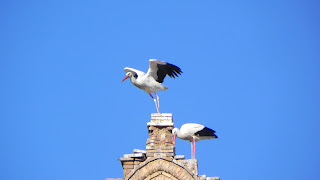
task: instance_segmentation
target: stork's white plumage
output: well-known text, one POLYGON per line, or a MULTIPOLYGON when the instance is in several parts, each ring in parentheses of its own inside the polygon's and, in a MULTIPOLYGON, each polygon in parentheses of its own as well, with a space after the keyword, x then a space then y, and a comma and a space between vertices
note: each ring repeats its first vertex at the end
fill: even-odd
POLYGON ((150 59, 149 62, 149 68, 147 73, 131 68, 128 67, 124 68, 125 73, 126 71, 126 75, 123 79, 122 82, 128 78, 130 78, 132 84, 148 93, 154 101, 156 106, 157 112, 160 113, 160 108, 159 97, 156 92, 168 89, 167 87, 161 84, 166 76, 167 75, 173 78, 178 77, 178 73, 180 76, 182 72, 180 68, 172 64, 154 59, 150 59), (154 92, 157 98, 156 100, 152 95, 151 92, 154 92))
POLYGON ((215 131, 211 129, 200 124, 192 123, 186 123, 188 124, 183 124, 180 129, 176 128, 173 129, 172 133, 174 136, 174 144, 176 144, 176 137, 177 137, 183 140, 187 140, 190 141, 191 147, 191 158, 193 159, 195 158, 195 154, 196 142, 202 140, 210 139, 214 138, 218 138, 214 133, 216 132, 215 131))

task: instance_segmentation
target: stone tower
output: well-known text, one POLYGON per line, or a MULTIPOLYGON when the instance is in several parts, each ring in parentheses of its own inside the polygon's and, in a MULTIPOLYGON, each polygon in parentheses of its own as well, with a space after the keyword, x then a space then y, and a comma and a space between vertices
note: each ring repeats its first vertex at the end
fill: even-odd
POLYGON ((185 159, 183 155, 175 155, 175 148, 173 142, 172 135, 172 131, 174 127, 173 119, 172 114, 168 113, 157 114, 156 112, 151 115, 151 121, 147 123, 147 125, 149 136, 146 143, 146 150, 133 150, 133 154, 124 154, 120 159, 123 169, 123 178, 113 179, 108 178, 105 180, 176 180, 220 180, 220 177, 206 177, 206 175, 198 175, 198 165, 196 159, 185 159))

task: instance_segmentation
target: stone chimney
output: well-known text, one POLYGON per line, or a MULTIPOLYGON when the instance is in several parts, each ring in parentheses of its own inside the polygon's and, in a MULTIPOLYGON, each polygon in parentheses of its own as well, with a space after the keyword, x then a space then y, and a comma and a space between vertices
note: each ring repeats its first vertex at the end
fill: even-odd
POLYGON ((146 143, 146 150, 142 150, 134 149, 133 154, 124 154, 120 159, 123 169, 123 179, 111 179, 109 178, 105 180, 164 180, 169 179, 178 180, 220 180, 220 177, 206 177, 206 175, 198 175, 198 164, 196 159, 185 159, 184 155, 175 155, 175 148, 173 143, 172 132, 174 127, 173 118, 171 113, 164 113, 160 114, 154 113, 151 116, 151 120, 147 124, 148 131, 149 137, 146 143))
POLYGON ((151 114, 151 121, 147 123, 148 133, 149 133, 149 137, 146 143, 146 147, 147 157, 166 157, 173 158, 175 154, 175 150, 172 137, 172 131, 174 127, 173 118, 172 119, 172 114, 166 113, 159 114, 153 113, 155 114, 151 114))

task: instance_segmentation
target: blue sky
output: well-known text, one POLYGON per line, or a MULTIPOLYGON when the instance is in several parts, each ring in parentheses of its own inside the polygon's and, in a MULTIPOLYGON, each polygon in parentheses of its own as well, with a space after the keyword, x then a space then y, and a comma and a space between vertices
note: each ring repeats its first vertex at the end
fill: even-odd
MULTIPOLYGON (((123 67, 131 67, 144 71, 148 70, 148 60, 152 58, 167 61, 180 67, 184 73, 177 79, 166 78, 164 84, 170 89, 159 93, 162 112, 172 113, 176 127, 188 122, 201 123, 217 131, 219 139, 197 142, 197 157, 199 165, 199 174, 210 176, 220 176, 222 180, 243 179, 247 180, 288 179, 320 179, 320 136, 318 132, 320 116, 320 68, 319 3, 315 1, 280 0, 244 1, 188 1, 9 1, 5 0, 0 2, 0 50, 0 96, 1 100, 0 127, 0 179, 6 180, 31 179, 69 179, 86 180, 122 177, 122 167, 118 159, 124 154, 132 153, 133 149, 144 149, 148 136, 146 124, 150 119, 150 114, 157 111, 149 95, 133 86, 129 81, 120 82, 125 75, 123 67)), ((178 139, 176 153, 190 158, 190 143, 178 139)))

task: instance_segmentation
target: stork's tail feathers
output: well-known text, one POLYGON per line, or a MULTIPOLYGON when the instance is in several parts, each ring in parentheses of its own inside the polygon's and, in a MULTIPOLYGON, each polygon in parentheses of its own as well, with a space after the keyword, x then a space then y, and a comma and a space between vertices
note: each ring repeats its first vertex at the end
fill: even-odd
POLYGON ((218 136, 214 134, 215 132, 215 131, 209 128, 206 127, 204 128, 200 131, 199 130, 196 134, 195 132, 195 135, 200 136, 206 136, 212 138, 218 138, 218 136))
POLYGON ((213 133, 213 138, 218 138, 218 136, 214 134, 213 133))

